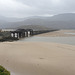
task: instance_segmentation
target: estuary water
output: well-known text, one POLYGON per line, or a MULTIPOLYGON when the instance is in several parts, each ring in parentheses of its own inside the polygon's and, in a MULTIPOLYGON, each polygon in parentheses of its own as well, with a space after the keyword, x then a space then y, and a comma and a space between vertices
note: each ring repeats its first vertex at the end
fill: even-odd
POLYGON ((25 38, 18 41, 26 42, 24 41, 28 42, 26 41, 31 42, 46 42, 59 43, 64 44, 75 45, 75 37, 42 37, 32 36, 34 37, 25 38))
POLYGON ((75 35, 75 33, 64 32, 66 33, 63 34, 68 34, 75 35))

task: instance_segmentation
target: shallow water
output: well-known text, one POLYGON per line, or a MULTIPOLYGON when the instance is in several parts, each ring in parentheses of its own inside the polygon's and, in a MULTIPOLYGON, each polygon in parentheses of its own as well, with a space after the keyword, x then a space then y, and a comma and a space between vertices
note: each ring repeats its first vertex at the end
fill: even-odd
POLYGON ((64 32, 66 33, 63 34, 68 34, 75 35, 75 33, 64 32))
POLYGON ((38 41, 43 42, 48 42, 59 43, 66 44, 75 45, 75 37, 38 37, 34 36, 34 37, 25 38, 18 41, 23 41, 21 42, 25 41, 24 42, 26 41, 30 42, 28 41, 33 42, 37 42, 35 41, 40 42, 38 41))
MULTIPOLYGON (((64 44, 75 45, 75 37, 40 37, 32 36, 34 37, 30 37, 19 40, 19 41, 26 42, 47 42, 60 43, 64 44)), ((11 75, 19 75, 21 74, 11 72, 11 75)))

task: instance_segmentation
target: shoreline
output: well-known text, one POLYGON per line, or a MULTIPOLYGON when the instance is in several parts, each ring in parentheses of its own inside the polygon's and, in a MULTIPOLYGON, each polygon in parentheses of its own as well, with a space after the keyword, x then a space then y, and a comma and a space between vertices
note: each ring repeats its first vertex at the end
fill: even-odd
MULTIPOLYGON (((10 42, 6 41, 8 42, 0 42, 0 65, 4 66, 6 69, 10 71, 10 73, 13 73, 10 75, 75 75, 75 59, 74 61, 75 57, 75 45, 62 44, 58 43, 49 42, 41 41, 42 42, 37 41, 33 42, 31 41, 27 41, 23 42, 17 41, 10 42)), ((33 37, 60 37, 61 39, 62 35, 64 37, 75 37, 73 36, 75 35, 71 36, 71 34, 62 34, 65 32, 70 32, 75 33, 75 30, 62 30, 58 31, 52 32, 36 35, 33 37)))
POLYGON ((2 65, 11 72, 16 73, 18 75, 68 75, 66 74, 71 75, 75 75, 75 63, 74 65, 75 61, 74 59, 75 57, 75 46, 63 44, 52 43, 44 42, 2 42, 4 43, 0 43, 0 64, 2 65))
POLYGON ((50 32, 37 35, 34 36, 46 37, 75 37, 75 30, 57 30, 59 31, 50 32), (73 34, 72 35, 72 33, 73 33, 73 34))

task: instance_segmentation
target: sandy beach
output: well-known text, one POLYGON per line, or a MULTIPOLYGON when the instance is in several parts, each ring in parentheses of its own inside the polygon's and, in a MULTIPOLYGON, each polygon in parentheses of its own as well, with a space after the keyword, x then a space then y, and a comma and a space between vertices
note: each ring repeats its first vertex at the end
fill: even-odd
POLYGON ((50 32, 38 35, 35 36, 46 37, 72 37, 70 36, 74 37, 73 36, 75 37, 75 30, 57 30, 59 31, 50 32))
POLYGON ((42 42, 3 42, 5 43, 0 43, 0 64, 2 65, 12 73, 12 75, 75 75, 75 46, 63 44, 52 43, 42 42))

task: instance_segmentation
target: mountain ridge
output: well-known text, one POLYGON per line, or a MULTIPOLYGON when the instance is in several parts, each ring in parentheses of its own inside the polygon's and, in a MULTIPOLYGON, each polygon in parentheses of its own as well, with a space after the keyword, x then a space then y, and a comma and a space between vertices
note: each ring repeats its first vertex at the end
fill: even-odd
POLYGON ((45 26, 51 28, 52 28, 56 29, 54 28, 59 29, 75 29, 75 14, 73 13, 66 13, 64 14, 60 14, 50 17, 44 17, 38 16, 34 17, 34 16, 29 18, 29 17, 22 20, 23 21, 15 22, 7 22, 4 24, 0 25, 0 27, 3 26, 5 28, 16 28, 20 26, 28 25, 32 25, 37 26, 35 25, 45 26))

